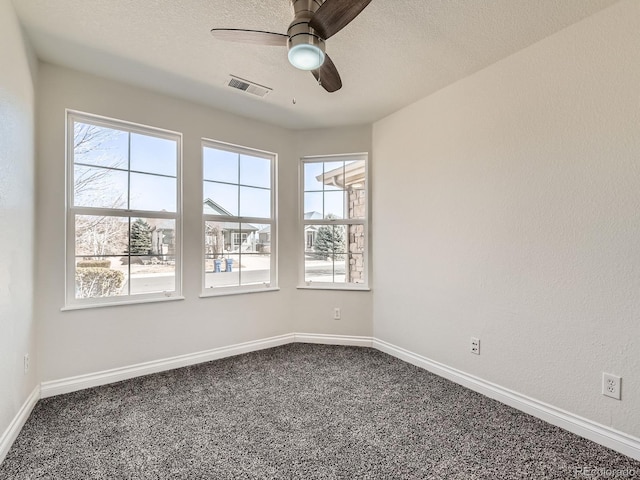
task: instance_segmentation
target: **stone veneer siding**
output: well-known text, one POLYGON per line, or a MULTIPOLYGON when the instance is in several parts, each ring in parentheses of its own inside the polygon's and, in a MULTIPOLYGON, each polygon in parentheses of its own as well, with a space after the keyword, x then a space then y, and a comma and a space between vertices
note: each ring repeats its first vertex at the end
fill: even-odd
MULTIPOLYGON (((348 277, 347 281, 353 283, 364 283, 364 260, 365 232, 364 225, 349 225, 349 260, 348 277)), ((364 189, 355 189, 349 188, 348 192, 349 212, 349 218, 364 218, 366 214, 366 198, 364 189)))

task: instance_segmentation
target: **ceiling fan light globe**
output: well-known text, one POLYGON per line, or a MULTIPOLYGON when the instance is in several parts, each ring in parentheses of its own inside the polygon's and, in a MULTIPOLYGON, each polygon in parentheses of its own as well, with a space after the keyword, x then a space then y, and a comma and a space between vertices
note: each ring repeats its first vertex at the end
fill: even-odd
POLYGON ((325 55, 321 48, 317 46, 309 44, 299 44, 290 48, 288 54, 288 58, 291 64, 296 68, 308 71, 317 69, 324 63, 325 55))

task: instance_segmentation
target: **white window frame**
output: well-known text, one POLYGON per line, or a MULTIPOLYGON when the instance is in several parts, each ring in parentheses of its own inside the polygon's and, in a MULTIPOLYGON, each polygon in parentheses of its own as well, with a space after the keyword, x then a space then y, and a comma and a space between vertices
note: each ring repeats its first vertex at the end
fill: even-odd
MULTIPOLYGON (((202 292, 200 297, 209 297, 280 290, 278 286, 278 274, 277 267, 278 263, 277 220, 277 163, 278 157, 276 153, 237 145, 207 138, 203 138, 201 142, 201 160, 200 164, 202 168, 201 186, 204 187, 204 148, 211 148, 230 152, 235 154, 263 158, 270 161, 270 204, 271 218, 266 218, 241 216, 205 214, 202 210, 202 218, 201 275, 202 292), (206 259, 205 255, 206 239, 206 221, 270 225, 270 281, 259 284, 223 286, 206 288, 206 259)), ((204 199, 204 195, 201 195, 200 207, 204 199)), ((240 270, 240 280, 242 274, 240 270)))
MULTIPOLYGON (((66 109, 66 153, 67 171, 65 184, 66 188, 66 235, 65 242, 66 248, 65 305, 61 310, 72 310, 76 309, 185 299, 182 295, 182 134, 177 132, 92 114, 73 110, 66 109), (74 122, 88 123, 96 126, 115 129, 176 141, 177 156, 176 175, 176 213, 170 212, 94 207, 74 207, 74 122), (130 219, 141 218, 171 219, 175 221, 175 290, 169 291, 122 295, 107 297, 75 298, 75 251, 75 215, 89 215, 126 217, 130 219)), ((127 167, 126 172, 137 172, 127 167)))
POLYGON ((298 289, 341 290, 370 291, 369 276, 370 253, 369 248, 370 187, 369 170, 369 153, 363 153, 309 156, 302 157, 299 163, 298 214, 299 224, 298 228, 299 274, 298 289), (363 218, 323 219, 305 219, 304 196, 304 165, 309 163, 336 162, 342 161, 365 161, 365 214, 363 218), (363 283, 336 282, 314 282, 305 280, 305 258, 307 243, 305 228, 310 225, 320 226, 325 225, 362 225, 364 229, 364 249, 363 258, 364 262, 363 277, 363 283))

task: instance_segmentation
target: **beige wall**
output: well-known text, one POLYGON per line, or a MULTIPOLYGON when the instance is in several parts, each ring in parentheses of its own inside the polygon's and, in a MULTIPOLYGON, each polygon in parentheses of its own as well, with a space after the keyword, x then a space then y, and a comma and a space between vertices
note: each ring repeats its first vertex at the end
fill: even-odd
POLYGON ((48 64, 40 64, 38 162, 38 293, 36 300, 42 361, 42 381, 52 380, 186 354, 297 331, 371 335, 371 295, 355 292, 304 292, 296 289, 298 257, 297 230, 297 166, 299 157, 311 154, 344 153, 370 150, 371 127, 355 127, 344 130, 309 133, 291 131, 127 85, 48 64), (176 131, 183 132, 183 166, 184 249, 183 293, 187 300, 69 311, 59 311, 64 303, 64 187, 65 159, 64 146, 65 108, 72 109, 176 131), (201 164, 200 141, 204 137, 277 153, 279 165, 279 291, 221 297, 201 298, 201 164), (328 304, 344 307, 344 320, 334 321, 328 304))
POLYGON ((377 274, 374 301, 374 336, 499 385, 627 433, 640 437, 640 142, 640 1, 628 0, 619 3, 374 124, 374 260, 377 274), (602 371, 623 376, 623 401, 617 401, 600 395, 602 371), (470 336, 481 338, 481 356, 469 354, 470 336))
POLYGON ((32 52, 23 38, 10 0, 0 0, 0 101, 0 369, 0 437, 6 429, 37 383, 35 333, 32 303, 33 287, 34 195, 34 76, 30 69, 32 52), (30 353, 32 366, 28 375, 23 373, 23 355, 30 353))

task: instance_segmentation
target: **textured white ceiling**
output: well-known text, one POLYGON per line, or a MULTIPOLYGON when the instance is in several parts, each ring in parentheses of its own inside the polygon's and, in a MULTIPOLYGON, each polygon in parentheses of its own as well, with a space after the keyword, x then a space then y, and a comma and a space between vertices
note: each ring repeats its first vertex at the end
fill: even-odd
POLYGON ((310 73, 296 70, 287 62, 286 49, 216 41, 209 33, 213 27, 258 29, 285 33, 292 16, 288 0, 12 0, 39 57, 46 61, 142 86, 290 128, 310 128, 369 123, 534 43, 612 4, 618 0, 373 0, 361 15, 327 42, 327 50, 341 74, 344 88, 331 95, 318 86, 310 73), (273 92, 261 99, 224 86, 229 73, 273 88, 273 92))

